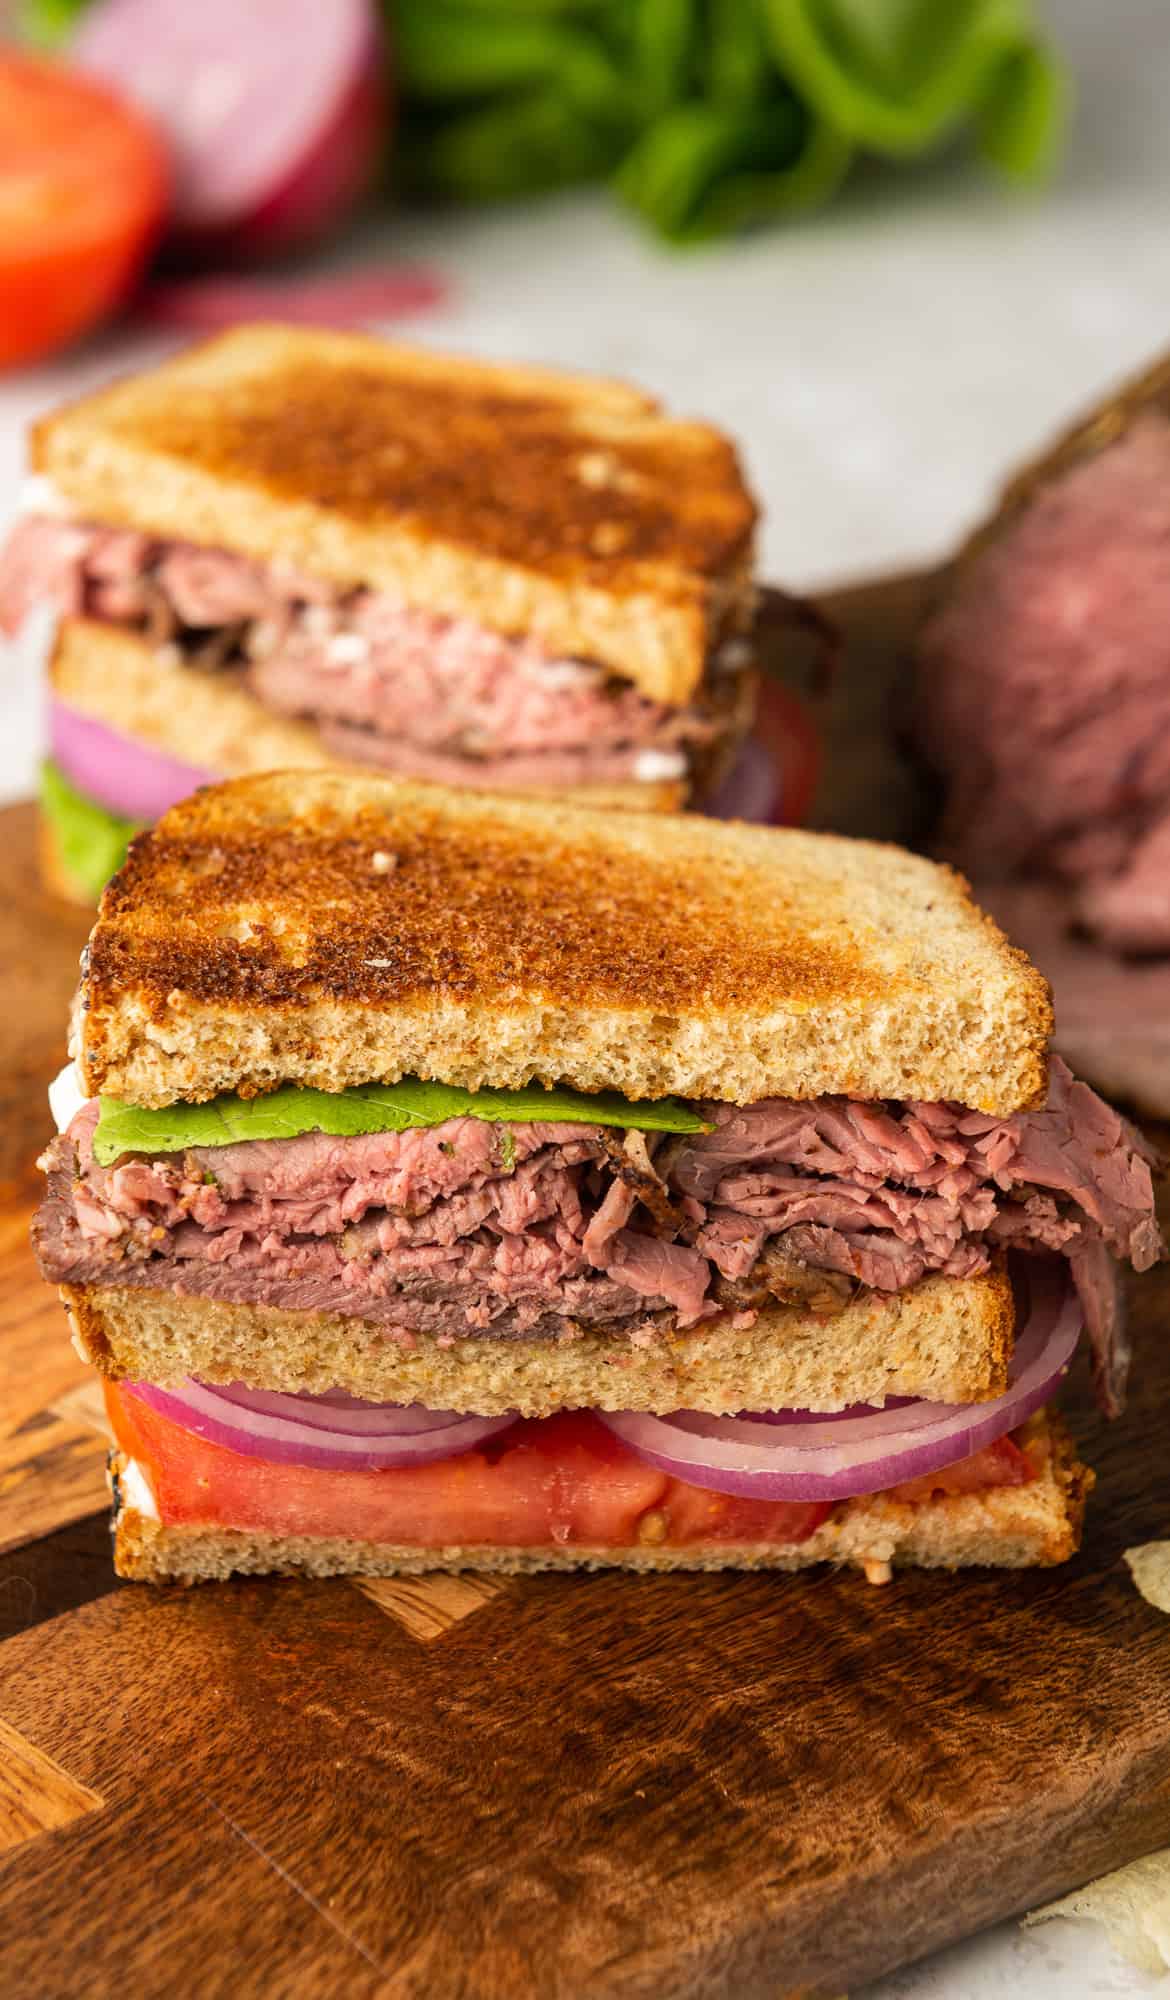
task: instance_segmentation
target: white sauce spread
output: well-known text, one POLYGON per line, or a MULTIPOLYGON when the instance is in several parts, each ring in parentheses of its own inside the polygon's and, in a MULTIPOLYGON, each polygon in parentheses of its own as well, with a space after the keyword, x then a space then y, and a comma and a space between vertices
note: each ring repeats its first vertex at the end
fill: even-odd
POLYGON ((50 1085, 48 1093, 50 1109, 58 1131, 65 1132, 78 1112, 87 1101, 86 1094, 82 1088, 80 1074, 77 1064, 71 1062, 62 1069, 50 1085))
POLYGON ((119 1485, 124 1506, 148 1518, 158 1520, 159 1516, 154 1497, 145 1473, 138 1463, 132 1459, 126 1459, 118 1472, 119 1485))
POLYGON ((637 753, 634 768, 634 776, 638 781, 651 782, 674 779, 684 776, 687 768, 686 757, 682 752, 647 749, 637 753))

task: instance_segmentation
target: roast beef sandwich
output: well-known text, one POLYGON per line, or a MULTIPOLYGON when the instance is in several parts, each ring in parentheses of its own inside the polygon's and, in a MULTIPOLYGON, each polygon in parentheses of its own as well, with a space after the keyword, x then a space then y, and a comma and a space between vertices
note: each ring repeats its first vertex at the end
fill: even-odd
POLYGON ((623 1564, 643 1568, 859 1563, 882 1579, 893 1562, 1018 1565, 1059 1561, 1076 1547, 1086 1478, 1049 1403, 1086 1325, 1101 1403, 1120 1409, 1127 1361, 1119 1271, 1162 1255, 1144 1140, 1050 1054, 1046 985, 943 867, 894 849, 812 834, 497 799, 373 776, 291 772, 201 790, 138 839, 105 895, 87 951, 35 1237, 44 1274, 60 1286, 80 1351, 103 1373, 116 1434, 117 1562, 131 1576, 215 1577, 237 1570, 371 1571, 623 1564))
POLYGON ((1094 409, 1010 484, 998 509, 951 566, 921 634, 916 709, 922 743, 945 781, 940 849, 973 876, 977 891, 1035 956, 1055 988, 1057 1045, 1095 1082, 1155 1115, 1170 1115, 1170 360, 1164 360, 1094 409))
POLYGON ((730 442, 706 425, 668 419, 650 397, 622 383, 407 351, 367 337, 258 325, 226 333, 149 373, 100 390, 34 427, 27 506, 0 558, 0 624, 12 630, 45 603, 62 615, 50 661, 50 759, 44 785, 47 865, 57 887, 92 902, 132 831, 203 781, 273 768, 354 765, 472 786, 582 798, 596 804, 668 809, 709 799, 749 726, 754 698, 753 504, 730 442))

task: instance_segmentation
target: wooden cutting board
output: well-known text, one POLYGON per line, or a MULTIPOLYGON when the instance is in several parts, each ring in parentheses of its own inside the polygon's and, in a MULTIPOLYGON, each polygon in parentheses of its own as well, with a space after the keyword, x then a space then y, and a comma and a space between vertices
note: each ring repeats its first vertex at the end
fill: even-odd
MULTIPOLYGON (((0 1992, 23 1996, 401 1996, 403 2000, 641 2000, 832 1995, 1170 1841, 1170 1622, 1138 1597, 1120 1555, 1127 1544, 1170 1534, 1170 1273, 1134 1285, 1138 1391, 1124 1421, 1104 1427, 1078 1381, 1069 1397, 1077 1438, 1100 1474, 1083 1554, 1067 1568, 1015 1577, 906 1575, 878 1590, 852 1576, 472 1579, 320 1584, 246 1582, 185 1592, 116 1585, 109 1567, 97 1399, 25 1247, 33 1155, 47 1133, 43 1085, 60 1060, 62 1024, 87 921, 44 902, 33 884, 31 812, 0 815, 0 1104, 0 1992)), ((905 582, 853 593, 836 604, 850 641, 833 727, 835 781, 816 817, 897 836, 912 830, 918 806, 892 748, 887 713, 893 669, 917 588, 905 582)))

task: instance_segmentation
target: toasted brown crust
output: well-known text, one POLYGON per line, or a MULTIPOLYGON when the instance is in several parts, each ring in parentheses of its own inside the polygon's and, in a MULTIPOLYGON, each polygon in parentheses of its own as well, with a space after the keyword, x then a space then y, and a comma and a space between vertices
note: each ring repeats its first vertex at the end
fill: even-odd
POLYGON ((730 1415, 746 1407, 833 1410, 902 1394, 948 1404, 988 1399, 1004 1392, 1016 1325, 1011 1283, 1000 1270, 969 1281, 930 1277, 901 1294, 864 1293, 832 1318, 793 1306, 767 1308, 748 1329, 729 1322, 634 1343, 625 1337, 583 1332, 563 1341, 467 1336, 445 1344, 430 1335, 399 1337, 352 1316, 225 1303, 133 1287, 62 1286, 78 1353, 106 1376, 173 1386, 191 1376, 289 1393, 320 1393, 339 1386, 369 1401, 410 1402, 471 1413, 546 1416, 568 1406, 667 1413, 683 1407, 730 1415))
POLYGON ((246 779, 195 794, 133 843, 125 866, 105 891, 84 978, 79 1054, 87 1086, 151 1106, 236 1088, 249 1095, 289 1079, 329 1089, 413 1072, 473 1087, 559 1081, 646 1098, 671 1092, 741 1101, 842 1091, 869 1098, 948 1098, 1000 1115, 1043 1100, 1051 1013, 1046 983, 975 906, 961 877, 895 848, 801 832, 579 809, 341 774, 301 772, 246 779))
POLYGON ((747 615, 755 509, 730 442, 708 426, 665 419, 652 399, 618 384, 413 352, 364 336, 253 325, 218 336, 152 372, 98 391, 34 427, 32 463, 89 517, 291 562, 342 583, 387 589, 433 611, 464 613, 507 631, 532 630, 553 647, 603 661, 655 698, 682 704, 697 688, 713 635, 747 615))
MULTIPOLYGON (((798 1570, 825 1563, 865 1568, 876 1581, 886 1580, 889 1565, 944 1568, 1052 1566, 1070 1558, 1080 1544, 1086 1495, 1093 1483, 1093 1472, 1079 1463, 1059 1417, 1043 1411, 1028 1425, 1027 1444, 1039 1475, 1030 1485, 935 1497, 914 1504, 877 1496, 845 1502, 805 1543, 770 1548, 721 1542, 667 1551, 650 1545, 629 1551, 576 1547, 518 1548, 445 1547, 426 1550, 326 1538, 288 1537, 202 1526, 169 1527, 130 1506, 122 1505, 115 1526, 115 1565, 120 1576, 153 1582, 209 1580, 237 1573, 274 1573, 388 1575, 453 1569, 512 1574, 549 1570, 620 1568, 641 1571, 741 1569, 798 1570)), ((115 1477, 125 1469, 125 1459, 114 1454, 115 1477)))

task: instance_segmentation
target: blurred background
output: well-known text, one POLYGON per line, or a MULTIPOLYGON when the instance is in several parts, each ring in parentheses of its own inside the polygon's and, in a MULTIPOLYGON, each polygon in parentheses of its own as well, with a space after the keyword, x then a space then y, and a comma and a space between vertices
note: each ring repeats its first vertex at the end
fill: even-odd
MULTIPOLYGON (((365 0, 0 0, 0 535, 20 503, 27 424, 48 407, 235 319, 275 317, 375 328, 407 341, 626 375, 737 437, 762 504, 761 574, 800 591, 931 565, 984 512, 1001 478, 1107 386, 1170 343, 1170 0, 365 0)), ((885 1982, 884 2000, 1144 1991, 1093 1934, 1066 1943, 1009 1929, 885 1982)), ((3 667, 0 801, 31 792, 40 738, 40 687, 29 662, 3 667)))
MULTIPOLYGON (((1170 6, 1159 0, 625 0, 64 0, 9 0, 0 84, 0 521, 16 506, 28 419, 57 400, 235 317, 288 316, 378 327, 406 340, 626 374, 738 436, 763 504, 763 574, 800 589, 932 562, 981 511, 1002 474, 1088 399, 1165 343, 1170 317, 1170 6)), ((35 739, 34 691, 12 688, 0 781, 5 796, 29 789, 35 739)))

